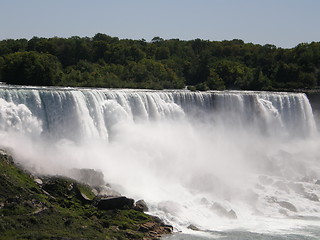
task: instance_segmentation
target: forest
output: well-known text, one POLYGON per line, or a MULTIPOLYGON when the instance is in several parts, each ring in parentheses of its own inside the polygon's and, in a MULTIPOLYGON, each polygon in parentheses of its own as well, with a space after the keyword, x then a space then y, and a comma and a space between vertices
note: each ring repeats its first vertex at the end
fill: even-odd
POLYGON ((0 81, 8 84, 43 86, 95 87, 116 88, 169 89, 181 89, 187 87, 191 90, 259 90, 274 91, 304 89, 314 89, 320 87, 320 42, 302 43, 291 49, 280 48, 270 44, 262 45, 244 42, 238 39, 221 41, 213 41, 197 39, 193 40, 165 39, 155 37, 149 42, 143 40, 121 39, 97 32, 94 37, 44 38, 34 37, 30 40, 24 39, 8 39, 0 41, 0 81))

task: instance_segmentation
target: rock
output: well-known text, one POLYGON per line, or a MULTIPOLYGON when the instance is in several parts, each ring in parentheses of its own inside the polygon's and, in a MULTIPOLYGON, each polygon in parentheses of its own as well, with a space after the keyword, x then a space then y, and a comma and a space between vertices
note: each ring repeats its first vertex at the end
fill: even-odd
POLYGON ((219 216, 224 217, 231 219, 237 219, 237 216, 234 210, 227 211, 222 205, 218 203, 214 203, 211 208, 211 210, 212 210, 219 215, 219 216))
POLYGON ((105 185, 104 176, 102 172, 94 170, 95 169, 72 169, 71 172, 71 176, 81 183, 84 183, 89 185, 92 187, 97 187, 103 185, 105 185))
POLYGON ((130 209, 134 207, 134 200, 129 198, 123 197, 125 196, 119 196, 121 197, 116 197, 102 198, 98 200, 97 201, 96 206, 101 210, 105 210, 120 209, 124 209, 128 208, 130 209))
POLYGON ((151 231, 155 229, 157 225, 157 223, 153 222, 149 222, 145 223, 141 225, 140 226, 139 231, 144 232, 146 232, 151 231))
POLYGON ((320 185, 320 179, 316 181, 315 184, 320 185))
POLYGON ((41 179, 37 178, 38 179, 34 179, 34 182, 38 184, 38 185, 42 185, 43 183, 43 181, 41 179))
POLYGON ((309 200, 318 202, 319 200, 318 196, 316 194, 312 193, 307 193, 303 196, 305 196, 305 198, 309 199, 309 200))
POLYGON ((234 210, 232 209, 228 212, 227 217, 230 219, 237 219, 237 216, 234 210))
POLYGON ((277 202, 280 206, 289 210, 293 212, 297 212, 297 211, 296 207, 292 204, 286 201, 281 201, 277 202))
POLYGON ((146 239, 160 239, 161 235, 165 234, 169 234, 172 233, 173 229, 173 227, 169 225, 166 225, 162 223, 152 222, 146 222, 148 223, 141 224, 138 230, 139 231, 145 233, 148 237, 152 237, 150 238, 143 238, 146 239))
POLYGON ((279 209, 279 213, 285 216, 289 216, 288 215, 287 211, 283 209, 279 209))
POLYGON ((200 229, 192 224, 190 224, 187 228, 192 230, 195 231, 200 231, 200 229))
POLYGON ((141 212, 148 212, 149 210, 147 205, 145 201, 143 200, 138 200, 135 205, 134 209, 141 212))
POLYGON ((200 199, 200 203, 204 205, 209 205, 210 203, 210 201, 206 198, 204 197, 200 199))
POLYGON ((103 186, 101 186, 95 187, 96 192, 97 190, 97 195, 103 197, 120 197, 121 195, 120 193, 112 189, 111 186, 107 185, 103 186))
POLYGON ((85 193, 79 192, 81 197, 82 197, 84 201, 89 202, 91 202, 93 200, 89 198, 85 193))
POLYGON ((92 189, 92 193, 96 196, 100 193, 96 190, 98 189, 92 189))

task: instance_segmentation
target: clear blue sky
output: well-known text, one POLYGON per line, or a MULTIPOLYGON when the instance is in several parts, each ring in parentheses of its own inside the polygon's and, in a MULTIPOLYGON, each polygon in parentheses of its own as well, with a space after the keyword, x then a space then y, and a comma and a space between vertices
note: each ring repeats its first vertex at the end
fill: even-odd
POLYGON ((176 38, 187 40, 198 38, 209 40, 222 40, 241 39, 247 42, 263 44, 269 43, 280 47, 291 48, 302 42, 320 41, 320 0, 90 0, 0 0, 0 39, 17 38, 48 37, 93 36, 99 32, 121 38, 140 39, 145 38, 148 42, 155 36, 159 36, 165 39, 176 38))

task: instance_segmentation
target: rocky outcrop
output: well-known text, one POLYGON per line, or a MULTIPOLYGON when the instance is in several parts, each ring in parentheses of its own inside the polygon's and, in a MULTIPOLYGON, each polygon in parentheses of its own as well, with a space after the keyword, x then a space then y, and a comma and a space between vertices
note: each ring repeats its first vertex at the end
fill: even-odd
MULTIPOLYGON (((73 179, 60 176, 35 176, 19 168, 10 156, 0 151, 0 225, 1 239, 104 239, 158 239, 161 235, 171 233, 173 228, 164 224, 161 220, 134 209, 134 200, 123 196, 113 197, 107 197, 95 196, 93 188, 86 184, 80 183, 73 179)), ((145 210, 146 206, 143 201, 138 201, 136 205, 145 210)), ((83 171, 86 173, 94 173, 91 171, 83 171)))
POLYGON ((169 225, 167 225, 161 222, 160 223, 156 221, 151 221, 153 222, 148 222, 140 225, 138 231, 145 233, 146 233, 146 237, 144 238, 145 240, 150 239, 160 239, 162 235, 172 233, 173 229, 173 227, 169 225))
POLYGON ((134 206, 134 200, 123 196, 119 196, 121 197, 116 197, 100 198, 96 199, 96 201, 95 205, 98 209, 103 210, 125 209, 132 209, 134 206))

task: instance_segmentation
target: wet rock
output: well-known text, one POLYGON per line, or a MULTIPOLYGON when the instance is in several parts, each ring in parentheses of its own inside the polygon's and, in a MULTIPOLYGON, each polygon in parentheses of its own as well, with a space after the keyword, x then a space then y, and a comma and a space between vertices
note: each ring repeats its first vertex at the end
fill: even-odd
POLYGON ((102 172, 94 170, 95 169, 72 169, 71 172, 71 176, 81 183, 84 183, 90 185, 91 187, 95 187, 103 185, 105 185, 104 176, 102 172))
POLYGON ((190 224, 187 228, 192 230, 195 231, 200 231, 200 229, 194 225, 192 224, 190 224))
POLYGON ((320 179, 316 181, 315 184, 320 185, 320 179))
POLYGON ((125 209, 129 208, 130 209, 134 207, 134 200, 123 196, 119 196, 121 197, 116 197, 102 198, 98 199, 96 205, 100 210, 104 210, 121 209, 125 209))
POLYGON ((145 223, 141 225, 140 226, 139 231, 144 232, 146 232, 151 231, 155 229, 157 225, 157 223, 153 222, 149 222, 145 223))
POLYGON ((319 200, 318 196, 316 194, 312 193, 307 193, 303 196, 305 196, 305 198, 309 199, 309 200, 318 202, 319 200))
POLYGON ((228 212, 227 217, 230 219, 237 219, 237 216, 234 210, 232 209, 228 212))
POLYGON ((211 208, 211 210, 212 210, 217 214, 222 217, 225 217, 231 219, 237 219, 237 216, 234 210, 227 211, 222 205, 218 203, 214 203, 211 208))
POLYGON ((280 206, 284 208, 293 212, 297 212, 297 211, 296 207, 292 204, 286 201, 281 201, 277 202, 280 206))
POLYGON ((97 193, 96 195, 103 197, 120 197, 121 195, 121 194, 113 189, 112 189, 110 185, 104 185, 102 186, 98 186, 93 189, 95 189, 97 193))
POLYGON ((279 213, 285 216, 289 216, 288 215, 287 211, 283 209, 279 209, 279 213))
POLYGON ((161 235, 165 234, 169 234, 172 233, 173 229, 173 227, 169 225, 166 225, 162 223, 152 222, 146 222, 148 223, 141 224, 138 230, 139 231, 145 233, 146 236, 148 237, 143 239, 160 239, 161 235), (148 238, 149 237, 151 238, 148 238))
POLYGON ((134 209, 141 212, 148 212, 149 210, 147 205, 145 201, 143 200, 138 200, 135 205, 134 209))

